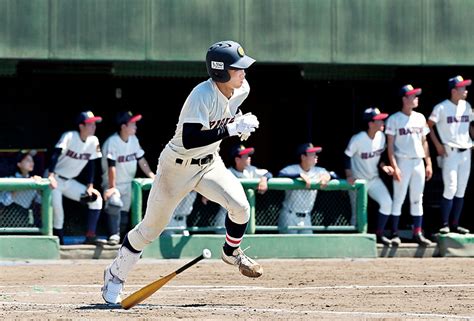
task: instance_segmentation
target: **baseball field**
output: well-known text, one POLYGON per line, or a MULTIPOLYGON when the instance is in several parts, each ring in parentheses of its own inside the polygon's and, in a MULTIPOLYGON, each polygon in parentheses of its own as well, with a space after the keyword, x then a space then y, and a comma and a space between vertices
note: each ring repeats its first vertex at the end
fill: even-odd
MULTIPOLYGON (((112 260, 80 260, 0 262, 0 319, 61 319, 65 320, 96 319, 110 320, 119 319, 216 319, 237 320, 260 319, 303 319, 307 320, 324 319, 381 319, 385 320, 412 319, 474 319, 474 258, 378 258, 374 259, 319 259, 259 260, 264 268, 264 275, 257 279, 250 279, 240 275, 236 268, 227 265, 216 259, 205 260, 178 275, 157 292, 140 304, 129 310, 107 306, 101 297, 102 270, 112 260)), ((142 259, 131 273, 125 287, 125 296, 184 265, 190 260, 160 260, 142 259)))

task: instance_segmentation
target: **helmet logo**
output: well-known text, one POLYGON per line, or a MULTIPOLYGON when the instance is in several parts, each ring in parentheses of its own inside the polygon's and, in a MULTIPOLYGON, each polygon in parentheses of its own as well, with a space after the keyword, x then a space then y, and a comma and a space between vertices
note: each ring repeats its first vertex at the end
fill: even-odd
POLYGON ((214 69, 220 70, 224 70, 224 63, 222 62, 215 61, 211 61, 211 68, 214 69))
POLYGON ((244 49, 242 47, 238 47, 237 51, 240 57, 244 57, 245 55, 244 49))

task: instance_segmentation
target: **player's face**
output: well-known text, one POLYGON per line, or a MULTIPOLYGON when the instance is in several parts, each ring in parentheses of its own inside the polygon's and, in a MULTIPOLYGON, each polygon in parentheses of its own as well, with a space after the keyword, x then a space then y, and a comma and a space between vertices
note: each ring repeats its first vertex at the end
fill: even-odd
POLYGON ((95 134, 96 128, 96 123, 94 122, 90 123, 87 123, 83 125, 82 124, 80 125, 81 131, 84 135, 88 137, 88 136, 92 136, 95 134))
POLYGON ((29 172, 33 171, 34 165, 34 161, 31 155, 26 155, 28 156, 24 157, 22 161, 17 163, 18 168, 22 171, 26 172, 30 173, 29 172))
POLYGON ((241 69, 232 69, 228 70, 230 76, 230 80, 228 81, 228 85, 234 89, 240 88, 242 85, 246 75, 245 70, 241 69))
POLYGON ((467 98, 468 91, 467 90, 465 86, 461 87, 457 87, 453 92, 455 92, 456 97, 454 98, 459 99, 463 99, 463 100, 467 98))
POLYGON ((384 120, 374 120, 373 122, 375 129, 379 131, 383 131, 384 129, 384 120))
POLYGON ((407 105, 412 108, 417 108, 419 104, 419 99, 417 95, 408 95, 410 96, 406 96, 405 98, 407 102, 407 105))
POLYGON ((132 136, 136 134, 137 128, 136 122, 128 122, 124 127, 125 130, 127 135, 132 136))
POLYGON ((318 155, 314 152, 310 152, 312 153, 307 153, 302 155, 303 168, 304 167, 308 168, 312 167, 317 164, 318 160, 318 155))
POLYGON ((251 164, 251 157, 248 153, 247 155, 238 156, 235 160, 237 169, 243 169, 251 164))

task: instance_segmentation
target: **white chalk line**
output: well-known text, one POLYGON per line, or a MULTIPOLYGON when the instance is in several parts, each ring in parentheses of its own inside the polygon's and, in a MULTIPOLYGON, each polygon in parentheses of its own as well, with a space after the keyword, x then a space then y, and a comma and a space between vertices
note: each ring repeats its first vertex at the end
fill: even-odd
MULTIPOLYGON (((386 285, 346 285, 297 287, 275 287, 253 286, 220 286, 208 285, 166 285, 162 288, 171 291, 177 291, 189 289, 193 289, 193 291, 233 291, 240 290, 245 291, 250 290, 273 291, 299 291, 320 290, 343 289, 367 289, 414 288, 456 288, 460 287, 467 288, 474 287, 474 283, 468 283, 464 284, 434 284, 386 285)), ((85 284, 55 284, 51 285, 34 285, 30 286, 20 285, 0 285, 0 289, 27 288, 39 292, 43 292, 43 289, 60 288, 101 288, 103 285, 85 284)), ((149 284, 130 284, 126 283, 126 289, 134 288, 138 289, 149 284)), ((0 292, 1 295, 4 292, 0 292)))
MULTIPOLYGON (((467 316, 447 314, 420 313, 402 312, 377 312, 355 311, 334 311, 312 310, 279 309, 273 308, 241 307, 243 306, 221 307, 189 306, 185 307, 177 305, 155 305, 145 304, 141 306, 137 305, 132 311, 143 308, 149 310, 153 307, 161 310, 168 309, 175 311, 180 310, 212 311, 214 312, 218 311, 223 312, 239 312, 256 314, 256 312, 263 313, 283 313, 293 315, 306 315, 310 314, 315 315, 333 315, 346 316, 369 317, 412 317, 435 318, 444 318, 466 320, 472 319, 474 315, 467 315, 467 316)), ((87 304, 64 304, 42 303, 7 302, 6 302, 0 302, 0 305, 46 307, 50 308, 55 307, 59 309, 66 307, 77 309, 87 307, 87 304)), ((11 311, 17 313, 38 313, 38 310, 28 310, 26 311, 11 311)), ((113 308, 114 313, 115 312, 127 313, 129 311, 113 308)), ((104 311, 108 309, 100 309, 104 311)))

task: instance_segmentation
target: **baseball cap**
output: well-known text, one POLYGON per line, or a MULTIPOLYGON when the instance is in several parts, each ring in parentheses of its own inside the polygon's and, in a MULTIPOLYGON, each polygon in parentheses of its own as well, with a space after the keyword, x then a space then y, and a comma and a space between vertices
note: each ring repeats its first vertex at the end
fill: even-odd
POLYGON ((102 117, 96 116, 90 111, 85 111, 80 113, 77 119, 77 123, 79 124, 84 123, 101 122, 102 121, 102 117))
POLYGON ((133 113, 129 111, 125 112, 119 112, 117 115, 117 119, 116 117, 117 124, 121 125, 122 124, 126 124, 130 122, 136 122, 142 119, 142 115, 141 114, 135 115, 131 114, 133 113))
POLYGON ((469 79, 464 80, 462 76, 459 75, 455 77, 449 79, 448 84, 449 89, 453 89, 454 88, 467 86, 471 85, 472 81, 473 80, 469 79))
POLYGON ((369 121, 380 120, 386 119, 389 115, 386 113, 381 113, 379 109, 375 107, 365 109, 363 115, 363 120, 369 122, 369 121))
POLYGON ((422 89, 420 88, 414 88, 411 84, 407 84, 400 89, 400 96, 402 97, 406 96, 415 95, 417 96, 421 94, 422 93, 422 89))
POLYGON ((322 151, 322 147, 319 147, 315 146, 311 143, 306 143, 298 146, 297 150, 297 154, 300 155, 313 152, 318 153, 322 151))
POLYGON ((248 148, 243 145, 236 145, 231 148, 231 153, 230 151, 231 157, 237 157, 245 155, 252 155, 254 152, 255 151, 253 147, 248 147, 248 148))

